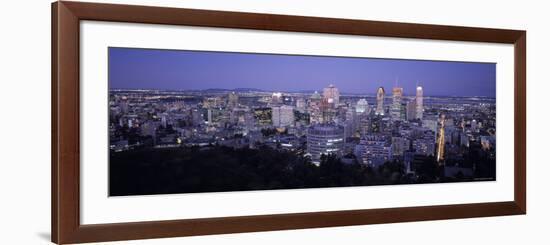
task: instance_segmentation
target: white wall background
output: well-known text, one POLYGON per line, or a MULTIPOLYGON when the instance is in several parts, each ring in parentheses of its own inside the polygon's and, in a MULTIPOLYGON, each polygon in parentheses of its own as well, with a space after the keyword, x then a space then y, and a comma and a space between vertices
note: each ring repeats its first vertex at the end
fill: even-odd
MULTIPOLYGON (((475 1, 465 0, 455 3, 434 0, 430 1, 362 1, 266 0, 262 1, 242 0, 191 0, 187 1, 167 0, 107 0, 97 2, 105 2, 240 11, 394 21, 518 29, 527 29, 528 123, 527 133, 528 155, 528 215, 520 216, 406 223, 287 231, 253 233, 120 242, 112 244, 332 244, 340 243, 350 244, 442 244, 544 244, 550 242, 547 234, 550 215, 550 165, 546 151, 549 134, 546 125, 549 118, 546 97, 550 88, 547 76, 550 39, 550 32, 547 23, 550 19, 545 1, 475 1)), ((49 243, 50 214, 50 0, 30 0, 25 1, 10 1, 3 3, 0 18, 1 31, 0 46, 0 109, 0 187, 2 199, 0 203, 0 244, 45 244, 49 243)))

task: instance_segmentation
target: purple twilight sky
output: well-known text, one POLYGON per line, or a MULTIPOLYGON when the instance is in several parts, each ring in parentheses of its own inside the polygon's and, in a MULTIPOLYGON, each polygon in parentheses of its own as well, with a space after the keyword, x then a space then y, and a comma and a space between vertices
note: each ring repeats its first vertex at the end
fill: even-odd
POLYGON ((342 92, 374 94, 379 86, 384 86, 388 94, 398 79, 398 85, 404 88, 404 93, 410 95, 414 93, 416 84, 423 86, 425 96, 479 96, 496 97, 496 63, 486 63, 408 60, 310 56, 192 51, 122 48, 110 48, 109 49, 109 88, 184 90, 194 90, 214 88, 232 89, 237 88, 253 88, 271 91, 283 91, 320 90, 332 83, 342 92))

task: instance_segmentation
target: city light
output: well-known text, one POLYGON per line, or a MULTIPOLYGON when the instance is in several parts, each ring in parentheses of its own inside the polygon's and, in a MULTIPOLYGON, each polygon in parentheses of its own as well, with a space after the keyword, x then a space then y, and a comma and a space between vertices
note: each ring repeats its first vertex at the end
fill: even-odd
MULTIPOLYGON (((269 68, 262 66, 239 77, 243 79, 251 77, 258 80, 246 83, 220 74, 233 73, 232 69, 222 69, 215 76, 227 83, 213 81, 207 86, 199 79, 186 82, 196 87, 192 89, 127 89, 113 88, 109 90, 109 141, 108 148, 112 178, 130 181, 122 184, 115 181, 113 188, 121 188, 120 195, 131 194, 137 189, 150 194, 217 191, 231 191, 273 189, 452 182, 496 179, 496 108, 494 96, 443 95, 433 91, 441 91, 446 84, 420 77, 394 84, 381 76, 376 79, 366 77, 352 83, 346 81, 356 75, 327 76, 317 75, 305 82, 289 75, 287 79, 297 84, 294 88, 268 84, 260 74, 269 68), (233 87, 233 82, 244 86, 233 87)), ((318 63, 321 57, 301 57, 314 59, 318 63)), ((457 63, 444 63, 451 67, 457 63)), ((346 64, 357 61, 351 58, 346 64)), ((388 63, 401 61, 383 60, 388 63)))

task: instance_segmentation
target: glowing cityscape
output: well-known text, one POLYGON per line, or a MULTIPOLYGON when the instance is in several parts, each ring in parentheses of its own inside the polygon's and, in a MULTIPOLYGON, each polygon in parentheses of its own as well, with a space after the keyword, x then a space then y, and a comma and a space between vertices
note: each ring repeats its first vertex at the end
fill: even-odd
POLYGON ((495 180, 496 126, 495 96, 449 96, 431 95, 432 88, 424 86, 422 81, 407 81, 414 84, 413 89, 407 90, 396 80, 392 88, 386 88, 381 84, 375 84, 372 91, 359 92, 341 91, 337 80, 311 91, 306 89, 270 90, 260 86, 256 88, 155 89, 110 87, 109 94, 110 195, 137 195, 152 194, 332 187, 495 180))

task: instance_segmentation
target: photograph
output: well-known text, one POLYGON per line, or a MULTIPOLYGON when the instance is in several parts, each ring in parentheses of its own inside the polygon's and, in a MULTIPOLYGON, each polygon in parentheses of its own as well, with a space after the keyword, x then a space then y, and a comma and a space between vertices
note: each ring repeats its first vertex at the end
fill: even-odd
POLYGON ((123 196, 317 188, 359 187, 412 184, 445 184, 457 182, 496 181, 496 63, 435 60, 394 59, 375 57, 349 57, 291 54, 249 53, 240 52, 108 47, 108 106, 109 196, 123 196))
POLYGON ((261 1, 57 0, 5 1, 3 15, 2 83, 2 168, 0 180, 3 196, 0 218, 3 229, 0 244, 51 244, 318 245, 398 244, 403 245, 528 244, 532 241, 549 241, 550 200, 549 127, 549 105, 548 58, 550 54, 550 16, 546 1, 474 1, 450 5, 435 1, 343 1, 269 0, 261 1))

